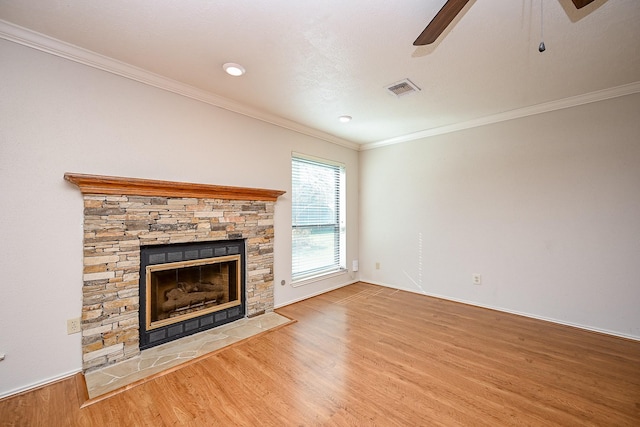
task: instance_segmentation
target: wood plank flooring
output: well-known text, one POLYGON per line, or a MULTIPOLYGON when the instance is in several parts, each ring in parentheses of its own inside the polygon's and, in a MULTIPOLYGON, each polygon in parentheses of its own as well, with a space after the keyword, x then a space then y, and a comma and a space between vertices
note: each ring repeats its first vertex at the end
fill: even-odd
POLYGON ((73 378, 0 401, 0 426, 247 426, 491 426, 514 425, 543 426, 640 426, 640 342, 622 339, 522 317, 362 283, 358 283, 276 310, 298 322, 244 342, 105 400, 81 409, 73 378))

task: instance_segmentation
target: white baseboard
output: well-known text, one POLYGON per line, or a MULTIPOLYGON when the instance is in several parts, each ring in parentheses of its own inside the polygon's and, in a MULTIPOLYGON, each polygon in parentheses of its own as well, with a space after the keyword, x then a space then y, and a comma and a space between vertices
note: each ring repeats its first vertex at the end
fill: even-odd
POLYGON ((345 286, 359 282, 361 280, 351 280, 347 282, 342 284, 341 284, 310 294, 303 297, 292 300, 282 303, 278 304, 274 306, 275 309, 283 307, 292 304, 323 294, 345 286))
POLYGON ((640 336, 636 336, 608 330, 583 325, 529 313, 512 310, 500 307, 482 304, 475 302, 427 292, 412 289, 402 288, 388 284, 362 279, 359 280, 363 282, 385 287, 409 292, 441 299, 465 304, 477 307, 489 309, 497 311, 549 322, 566 326, 574 327, 580 329, 632 340, 636 341, 640 341, 640 336))
POLYGON ((73 376, 83 371, 79 369, 64 373, 39 381, 28 384, 8 391, 0 392, 0 399, 2 399, 38 388, 73 376))

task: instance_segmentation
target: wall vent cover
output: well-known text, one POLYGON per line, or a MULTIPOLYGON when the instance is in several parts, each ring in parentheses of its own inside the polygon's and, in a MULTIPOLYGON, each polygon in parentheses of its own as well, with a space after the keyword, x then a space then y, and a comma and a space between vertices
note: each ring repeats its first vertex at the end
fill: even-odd
POLYGON ((421 89, 408 79, 403 80, 399 81, 387 86, 386 85, 386 89, 393 94, 399 97, 412 93, 420 91, 421 89))

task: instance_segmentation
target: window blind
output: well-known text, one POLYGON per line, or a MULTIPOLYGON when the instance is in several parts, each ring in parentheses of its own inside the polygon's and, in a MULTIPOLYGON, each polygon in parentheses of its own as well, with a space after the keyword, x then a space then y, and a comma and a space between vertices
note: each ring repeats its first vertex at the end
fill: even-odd
POLYGON ((292 161, 292 281, 297 281, 327 273, 337 271, 343 268, 342 254, 344 226, 342 228, 344 166, 337 164, 332 164, 301 157, 293 156, 292 161))

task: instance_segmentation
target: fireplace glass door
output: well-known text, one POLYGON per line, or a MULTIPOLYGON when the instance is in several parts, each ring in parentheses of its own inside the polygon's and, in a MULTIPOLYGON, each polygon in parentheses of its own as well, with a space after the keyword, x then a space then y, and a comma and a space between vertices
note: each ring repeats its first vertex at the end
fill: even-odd
POLYGON ((240 255, 235 255, 220 257, 147 266, 146 280, 147 306, 146 330, 150 330, 209 313, 240 305, 240 255))

